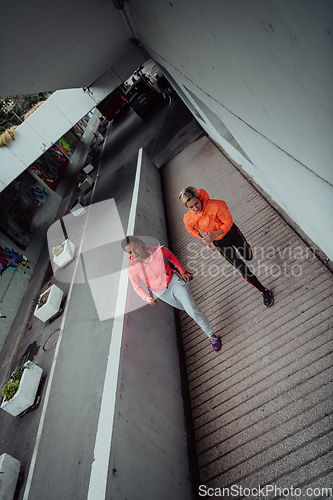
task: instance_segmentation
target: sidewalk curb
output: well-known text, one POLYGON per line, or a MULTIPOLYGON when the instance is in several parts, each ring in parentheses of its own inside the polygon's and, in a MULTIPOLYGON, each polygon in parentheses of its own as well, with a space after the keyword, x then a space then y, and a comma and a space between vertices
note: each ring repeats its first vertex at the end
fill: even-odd
POLYGON ((31 315, 34 307, 33 298, 38 294, 43 282, 46 271, 50 261, 47 245, 45 245, 42 251, 35 271, 30 280, 19 308, 18 314, 16 315, 2 349, 0 353, 0 367, 5 370, 2 372, 3 378, 0 382, 1 387, 15 367, 15 363, 17 362, 19 346, 22 344, 31 315))

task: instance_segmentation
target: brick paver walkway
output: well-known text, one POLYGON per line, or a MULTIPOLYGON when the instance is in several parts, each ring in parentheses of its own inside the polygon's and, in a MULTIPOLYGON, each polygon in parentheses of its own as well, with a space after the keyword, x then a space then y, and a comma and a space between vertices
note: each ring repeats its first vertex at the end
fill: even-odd
MULTIPOLYGON (((332 288, 332 275, 312 253, 295 233, 253 187, 207 138, 203 137, 193 143, 161 170, 171 237, 170 246, 185 267, 196 274, 190 288, 200 308, 206 313, 223 345, 219 353, 214 352, 202 331, 185 313, 180 313, 184 348, 187 368, 201 484, 214 488, 255 488, 259 485, 273 485, 277 488, 301 488, 304 495, 309 494, 308 488, 333 488, 332 457, 332 288), (276 305, 269 309, 264 307, 260 293, 242 278, 216 251, 211 253, 189 235, 184 227, 182 218, 186 210, 178 200, 179 190, 188 185, 206 189, 211 197, 226 201, 235 221, 251 244, 255 257, 251 263, 262 283, 273 290, 276 305)), ((269 498, 297 498, 276 489, 268 494, 269 498)), ((327 498, 326 493, 316 489, 314 498, 327 498)))

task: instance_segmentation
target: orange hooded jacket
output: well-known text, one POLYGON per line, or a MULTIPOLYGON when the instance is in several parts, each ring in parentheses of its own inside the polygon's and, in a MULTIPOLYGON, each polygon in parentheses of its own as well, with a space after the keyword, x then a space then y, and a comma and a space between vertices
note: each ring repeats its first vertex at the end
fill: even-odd
POLYGON ((220 241, 228 231, 229 232, 233 224, 233 219, 224 200, 214 200, 210 198, 207 192, 203 189, 198 189, 198 193, 203 206, 201 212, 196 213, 196 212, 190 210, 185 214, 183 219, 184 221, 185 227, 192 236, 196 238, 200 236, 199 230, 200 231, 205 234, 209 232, 214 233, 221 229, 225 232, 215 239, 220 241))

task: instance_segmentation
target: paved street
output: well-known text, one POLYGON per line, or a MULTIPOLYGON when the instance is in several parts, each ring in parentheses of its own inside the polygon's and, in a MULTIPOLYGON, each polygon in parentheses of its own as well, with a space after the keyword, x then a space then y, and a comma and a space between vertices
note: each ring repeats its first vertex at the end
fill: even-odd
MULTIPOLYGON (((24 354, 43 368, 43 378, 40 390, 41 402, 39 406, 22 417, 15 418, 4 412, 0 413, 1 438, 0 448, 21 461, 21 472, 15 500, 28 499, 86 499, 88 491, 91 465, 94 459, 94 447, 107 359, 112 329, 113 319, 100 321, 88 282, 76 283, 72 286, 60 275, 62 288, 68 296, 64 314, 48 325, 31 316, 14 358, 5 360, 6 349, 1 353, 3 366, 14 367, 21 361, 24 354)), ((95 161, 95 170, 92 175, 96 181, 94 191, 87 195, 87 200, 94 204, 115 198, 122 225, 126 229, 131 201, 138 149, 142 147, 159 163, 159 158, 170 159, 201 134, 201 130, 179 99, 172 103, 165 102, 152 114, 143 120, 130 110, 109 124, 102 156, 95 161)), ((41 288, 42 291, 56 280, 50 272, 41 288)), ((106 235, 113 230, 113 226, 99 222, 99 226, 106 235)), ((22 319, 27 311, 21 311, 22 319)))

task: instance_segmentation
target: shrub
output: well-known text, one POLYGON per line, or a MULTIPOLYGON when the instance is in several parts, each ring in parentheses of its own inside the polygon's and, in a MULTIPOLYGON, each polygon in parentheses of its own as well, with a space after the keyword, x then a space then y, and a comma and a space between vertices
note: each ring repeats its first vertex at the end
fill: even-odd
POLYGON ((13 372, 11 376, 11 380, 13 381, 20 380, 22 376, 23 372, 25 368, 24 366, 16 366, 14 371, 13 372))
POLYGON ((16 132, 17 126, 13 126, 3 132, 0 136, 0 147, 2 147, 7 146, 7 145, 10 141, 14 139, 16 132))
POLYGON ((52 253, 54 257, 56 257, 62 253, 64 249, 61 245, 59 245, 52 248, 52 253))
POLYGON ((89 175, 84 172, 81 172, 79 175, 78 173, 77 180, 82 183, 88 176, 89 175))
POLYGON ((13 380, 15 381, 9 380, 3 387, 1 390, 1 392, 4 397, 6 402, 12 399, 18 390, 20 382, 19 380, 13 380))

